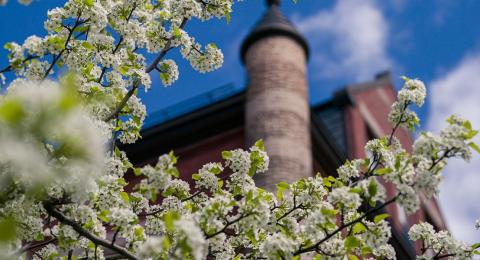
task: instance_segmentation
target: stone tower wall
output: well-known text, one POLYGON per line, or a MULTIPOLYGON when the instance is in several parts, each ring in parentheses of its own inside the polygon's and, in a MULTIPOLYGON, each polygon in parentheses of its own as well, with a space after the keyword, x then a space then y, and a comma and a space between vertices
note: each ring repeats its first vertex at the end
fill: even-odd
POLYGON ((312 176, 312 158, 310 134, 310 112, 308 98, 308 88, 306 76, 306 63, 305 50, 295 41, 288 37, 282 36, 272 36, 261 39, 250 46, 245 56, 245 60, 249 81, 247 91, 246 122, 246 132, 247 144, 252 144, 259 139, 263 139, 270 158, 270 168, 267 174, 256 176, 256 184, 271 191, 275 190, 275 184, 281 181, 291 182, 300 178, 312 176))

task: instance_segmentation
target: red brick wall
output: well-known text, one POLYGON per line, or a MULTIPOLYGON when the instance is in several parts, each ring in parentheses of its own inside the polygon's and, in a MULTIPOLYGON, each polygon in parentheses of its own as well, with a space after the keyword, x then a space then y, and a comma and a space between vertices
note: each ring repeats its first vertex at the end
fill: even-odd
POLYGON ((191 174, 195 173, 205 164, 211 162, 221 162, 221 152, 227 150, 231 150, 239 148, 244 148, 245 144, 244 133, 244 128, 236 128, 215 136, 210 137, 188 146, 179 148, 174 151, 177 156, 179 156, 178 168, 181 174, 183 180, 190 180, 191 174))
MULTIPOLYGON (((361 158, 365 157, 364 146, 369 139, 386 135, 390 135, 392 126, 387 120, 391 105, 395 100, 396 95, 393 86, 385 81, 384 85, 375 87, 362 87, 349 89, 355 100, 355 105, 348 107, 344 110, 348 150, 350 158, 361 158)), ((431 203, 433 210, 426 211, 424 207, 416 213, 407 217, 408 224, 411 225, 420 221, 426 221, 426 214, 434 215, 438 219, 443 219, 439 210, 436 200, 432 198, 431 203)), ((407 151, 411 151, 412 143, 412 139, 409 132, 403 129, 399 129, 395 135, 400 141, 407 151)), ((393 227, 399 230, 404 229, 400 221, 399 214, 403 214, 396 205, 389 205, 387 208, 388 213, 393 216, 393 227)), ((388 182, 385 186, 387 190, 387 196, 392 198, 396 193, 395 188, 388 182)), ((446 229, 445 225, 442 220, 440 223, 433 223, 440 229, 446 229)), ((417 250, 419 250, 421 245, 417 244, 417 250)))
MULTIPOLYGON (((192 183, 191 175, 197 172, 204 164, 211 162, 218 162, 222 161, 221 156, 222 151, 242 148, 245 146, 244 137, 244 130, 242 126, 241 128, 236 128, 198 141, 187 146, 175 148, 173 150, 175 154, 179 159, 177 165, 182 180, 192 183)), ((125 190, 130 191, 140 182, 141 178, 135 177, 131 171, 126 175, 126 179, 129 184, 125 190)), ((158 161, 158 156, 149 160, 139 163, 138 166, 149 164, 153 165, 158 161)), ((190 186, 193 190, 193 185, 190 186)))

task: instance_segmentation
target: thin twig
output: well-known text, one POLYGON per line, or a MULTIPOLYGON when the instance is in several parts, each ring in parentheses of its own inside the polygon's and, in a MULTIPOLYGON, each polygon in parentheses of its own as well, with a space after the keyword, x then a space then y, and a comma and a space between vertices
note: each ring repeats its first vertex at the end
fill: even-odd
MULTIPOLYGON (((130 98, 134 93, 139 86, 139 84, 136 84, 131 88, 117 106, 114 111, 105 118, 104 121, 109 121, 116 117, 122 110, 125 106, 130 98)), ((150 65, 146 68, 145 73, 149 73, 155 69, 158 64, 172 48, 171 45, 172 39, 169 39, 162 51, 159 54, 150 65)), ((187 21, 188 20, 184 19, 181 24, 180 29, 184 27, 187 21)))
POLYGON ((394 197, 383 204, 375 208, 369 210, 362 215, 356 219, 346 224, 342 225, 336 229, 336 230, 331 233, 328 233, 323 239, 316 243, 312 245, 302 249, 302 247, 294 253, 295 256, 304 253, 312 251, 315 251, 317 247, 332 237, 336 234, 340 232, 344 229, 360 221, 371 214, 376 212, 384 208, 388 205, 396 201, 396 200, 399 196, 399 194, 394 197))
POLYGON ((250 213, 242 215, 236 219, 232 221, 227 221, 227 222, 223 228, 211 234, 205 234, 207 239, 209 239, 217 235, 225 232, 227 228, 241 220, 251 215, 253 215, 253 213, 250 213))
POLYGON ((67 217, 54 206, 49 202, 44 202, 43 205, 47 213, 51 216, 56 218, 60 222, 71 227, 80 235, 86 238, 92 242, 96 245, 100 245, 113 251, 121 255, 127 259, 136 260, 137 257, 124 248, 116 245, 112 245, 110 242, 95 235, 91 233, 87 230, 83 228, 80 224, 72 220, 67 217))
POLYGON ((81 12, 79 12, 76 19, 74 26, 70 29, 69 28, 69 33, 65 42, 64 47, 60 52, 59 54, 55 55, 54 55, 52 62, 46 71, 43 78, 44 79, 48 76, 55 65, 67 49, 69 42, 74 33, 74 32, 77 27, 85 22, 80 22, 81 12))

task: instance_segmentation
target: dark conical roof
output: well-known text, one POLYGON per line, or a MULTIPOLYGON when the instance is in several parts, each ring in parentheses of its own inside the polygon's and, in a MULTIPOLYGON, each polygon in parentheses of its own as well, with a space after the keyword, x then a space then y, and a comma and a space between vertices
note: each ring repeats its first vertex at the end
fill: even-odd
POLYGON ((290 37, 297 42, 303 47, 307 58, 309 53, 309 48, 307 43, 305 39, 288 19, 288 18, 284 16, 279 7, 280 3, 280 0, 267 0, 268 9, 267 10, 262 18, 248 35, 244 41, 241 47, 241 56, 243 63, 245 60, 245 55, 251 45, 252 45, 259 40, 270 36, 279 35, 290 37))

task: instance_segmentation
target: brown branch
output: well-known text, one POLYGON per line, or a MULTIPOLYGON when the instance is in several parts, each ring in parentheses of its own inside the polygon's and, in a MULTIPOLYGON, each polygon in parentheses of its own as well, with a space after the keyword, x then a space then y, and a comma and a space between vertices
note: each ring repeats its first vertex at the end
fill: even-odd
MULTIPOLYGON (((112 54, 115 54, 118 50, 120 46, 123 42, 124 39, 122 35, 119 39, 118 43, 117 43, 112 52, 112 54)), ((132 15, 137 6, 136 7, 136 2, 135 4, 134 2, 133 7, 129 13, 126 19, 127 24, 131 18, 132 15)), ((98 79, 97 78, 97 83, 101 83, 102 80, 107 68, 105 67, 103 67, 100 75, 98 79)))
MULTIPOLYGON (((171 45, 172 39, 169 39, 162 51, 159 54, 154 60, 146 69, 145 71, 148 73, 149 73, 155 69, 155 68, 158 64, 165 56, 170 49, 171 49, 171 45)), ((185 23, 189 20, 184 19, 181 24, 180 26, 181 30, 187 24, 185 23)))
POLYGON ((327 235, 323 239, 316 243, 312 245, 302 249, 301 245, 300 249, 293 253, 296 256, 307 252, 314 251, 323 243, 344 229, 354 224, 359 222, 371 214, 376 212, 384 208, 388 205, 396 201, 396 200, 399 196, 399 194, 397 194, 397 195, 383 204, 379 206, 369 210, 362 215, 356 219, 346 224, 342 225, 336 229, 336 230, 331 233, 327 233, 327 235))
MULTIPOLYGON (((135 91, 139 86, 140 85, 134 85, 120 102, 112 113, 105 118, 104 121, 108 121, 112 119, 117 117, 117 116, 122 110, 125 106, 128 101, 135 91)), ((146 68, 145 73, 149 73, 155 69, 158 64, 172 48, 171 43, 172 39, 170 39, 167 43, 163 49, 151 64, 146 68)), ((183 28, 188 20, 184 19, 181 24, 180 28, 183 28)))
POLYGON ((120 227, 117 227, 117 229, 113 236, 111 243, 111 245, 115 245, 116 239, 121 229, 120 227))
POLYGON ((247 217, 254 214, 255 213, 247 213, 249 214, 242 215, 234 220, 232 221, 227 221, 227 222, 223 228, 211 234, 205 234, 207 239, 209 239, 217 235, 225 232, 228 227, 247 217))
POLYGON ((113 112, 104 119, 106 122, 111 120, 117 117, 125 106, 130 98, 138 88, 139 87, 139 83, 137 83, 133 85, 133 86, 127 93, 117 106, 113 112))
MULTIPOLYGON (((22 64, 33 59, 40 58, 37 56, 32 55, 27 57, 21 61, 22 64)), ((3 73, 11 71, 13 68, 11 64, 4 68, 5 69, 0 70, 0 73, 3 73)))
POLYGON ((394 135, 396 131, 399 127, 403 121, 402 122, 405 113, 407 109, 410 104, 407 100, 404 104, 404 108, 402 113, 401 113, 399 121, 395 124, 394 128, 393 128, 388 140, 388 145, 391 145, 392 140, 394 135))
POLYGON ((43 205, 47 213, 51 216, 55 218, 61 223, 67 225, 71 227, 81 236, 85 237, 96 245, 100 245, 113 251, 123 256, 124 258, 134 260, 138 259, 137 257, 124 248, 116 245, 112 245, 111 242, 101 238, 91 233, 87 230, 83 228, 80 224, 68 218, 53 205, 49 202, 45 201, 43 205))
MULTIPOLYGON (((161 209, 154 210, 156 211, 149 212, 138 214, 139 217, 142 217, 155 215, 164 210, 160 208, 161 209)), ((198 191, 196 192, 190 196, 186 198, 181 200, 181 202, 184 202, 192 199, 199 195, 203 191, 198 191)))
POLYGON ((49 67, 46 71, 43 77, 44 80, 50 73, 55 65, 61 57, 66 50, 67 50, 68 44, 73 35, 76 28, 80 25, 84 23, 86 21, 80 22, 81 12, 79 12, 76 19, 74 26, 70 29, 69 28, 69 33, 65 42, 64 47, 60 52, 59 54, 55 55, 49 67))
POLYGON ((451 257, 457 255, 452 253, 451 254, 447 254, 436 256, 432 259, 439 259, 451 257))

